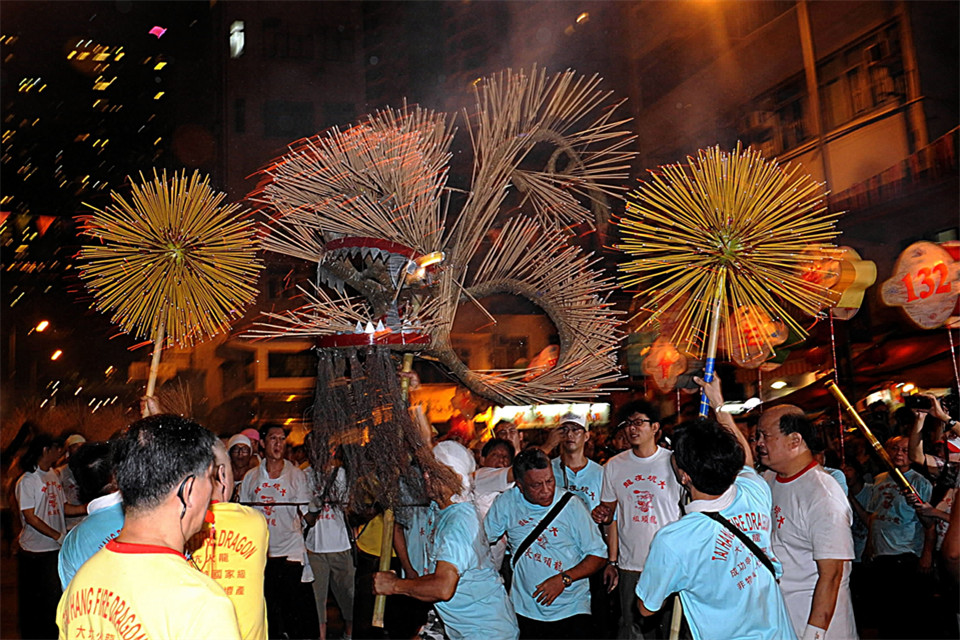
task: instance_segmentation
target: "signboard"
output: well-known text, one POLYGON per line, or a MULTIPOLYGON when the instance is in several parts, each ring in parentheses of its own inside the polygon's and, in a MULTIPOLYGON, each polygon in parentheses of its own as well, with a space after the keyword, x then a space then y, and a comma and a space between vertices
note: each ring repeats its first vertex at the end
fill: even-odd
POLYGON ((918 242, 909 246, 898 258, 892 277, 882 284, 881 297, 884 303, 890 306, 900 306, 913 322, 925 329, 934 329, 943 325, 951 315, 960 294, 960 266, 943 247, 930 242, 918 242))

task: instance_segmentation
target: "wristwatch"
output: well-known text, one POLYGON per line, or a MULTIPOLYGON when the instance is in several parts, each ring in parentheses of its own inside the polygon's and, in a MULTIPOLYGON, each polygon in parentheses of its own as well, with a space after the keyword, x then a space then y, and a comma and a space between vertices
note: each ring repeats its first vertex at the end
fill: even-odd
POLYGON ((572 584, 573 580, 567 573, 564 572, 560 574, 561 579, 565 587, 569 587, 572 584))

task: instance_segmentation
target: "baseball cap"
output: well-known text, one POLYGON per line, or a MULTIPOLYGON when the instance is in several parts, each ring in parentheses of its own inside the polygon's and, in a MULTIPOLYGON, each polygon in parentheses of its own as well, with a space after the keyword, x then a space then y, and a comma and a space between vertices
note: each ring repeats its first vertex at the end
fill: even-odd
POLYGON ((590 430, 584 417, 572 412, 570 412, 563 415, 560 419, 558 426, 568 423, 576 424, 588 431, 590 430))
POLYGON ((65 447, 69 447, 75 444, 79 444, 86 443, 85 437, 79 434, 71 434, 66 440, 64 444, 65 447))

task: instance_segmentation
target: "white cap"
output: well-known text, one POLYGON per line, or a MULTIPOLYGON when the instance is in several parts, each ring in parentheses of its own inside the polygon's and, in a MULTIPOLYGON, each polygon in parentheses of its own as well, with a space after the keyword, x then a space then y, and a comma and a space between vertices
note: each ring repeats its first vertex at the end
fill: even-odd
POLYGON ((455 502, 465 502, 472 499, 472 475, 476 468, 476 462, 472 453, 465 447, 459 443, 451 440, 441 442, 434 446, 433 451, 434 455, 439 462, 450 468, 461 476, 462 482, 461 491, 451 499, 455 502))
POLYGON ((82 444, 87 442, 84 436, 77 434, 72 434, 66 439, 65 444, 66 447, 70 447, 74 444, 82 444))
POLYGON ((587 431, 590 430, 584 417, 572 412, 565 414, 560 418, 559 425, 567 423, 575 424, 583 428, 587 431))
POLYGON ((241 445, 245 446, 252 451, 252 447, 250 439, 246 436, 242 434, 236 434, 230 438, 227 444, 227 449, 228 451, 237 445, 241 445))

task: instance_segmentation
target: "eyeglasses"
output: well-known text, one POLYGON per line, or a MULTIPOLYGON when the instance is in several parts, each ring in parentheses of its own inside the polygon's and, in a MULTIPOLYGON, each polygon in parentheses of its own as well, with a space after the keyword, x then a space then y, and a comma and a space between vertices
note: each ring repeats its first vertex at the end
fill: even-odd
POLYGON ((578 434, 584 432, 585 432, 585 428, 581 426, 577 425, 572 425, 568 426, 564 425, 557 428, 563 434, 570 433, 578 434))
POLYGON ((620 424, 625 427, 638 427, 646 423, 651 423, 652 425, 652 420, 648 418, 639 418, 633 419, 626 420, 620 424))

